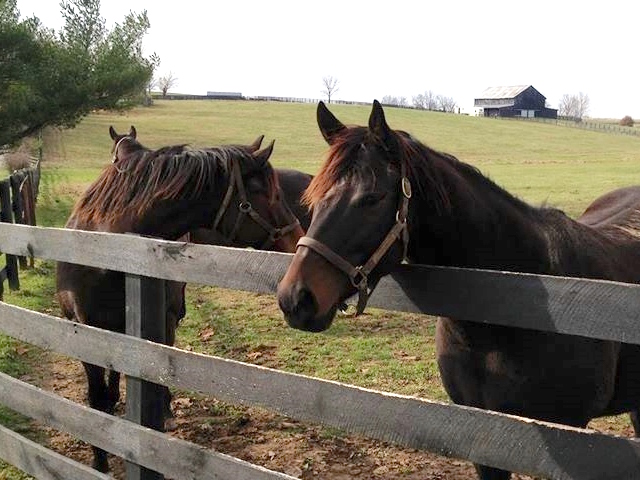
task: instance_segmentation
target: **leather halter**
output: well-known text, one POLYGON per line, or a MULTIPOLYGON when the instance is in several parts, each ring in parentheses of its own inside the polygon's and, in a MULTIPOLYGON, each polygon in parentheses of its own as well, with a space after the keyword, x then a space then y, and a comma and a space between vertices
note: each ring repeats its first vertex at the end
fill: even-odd
POLYGON ((403 245, 403 260, 407 257, 408 239, 407 219, 409 200, 412 194, 410 181, 407 176, 405 163, 401 161, 401 189, 395 223, 377 248, 364 264, 355 266, 323 243, 313 238, 306 236, 300 238, 297 245, 309 248, 321 256, 332 265, 347 275, 352 284, 358 291, 359 296, 355 316, 362 313, 372 292, 377 284, 377 280, 369 284, 368 277, 391 247, 397 240, 401 240, 403 245))
POLYGON ((113 151, 112 163, 114 163, 118 161, 118 149, 120 145, 124 140, 128 138, 132 140, 134 140, 134 138, 128 135, 126 135, 121 138, 118 141, 115 145, 113 151))
POLYGON ((129 170, 130 166, 127 168, 122 169, 117 165, 118 159, 119 161, 118 154, 118 150, 120 145, 125 139, 129 139, 135 141, 134 137, 127 135, 121 137, 115 145, 113 151, 112 163, 117 171, 121 174, 125 173, 129 170))
POLYGON ((299 220, 292 215, 295 220, 291 223, 283 227, 275 227, 261 217, 259 213, 254 210, 247 197, 242 178, 240 165, 233 162, 229 162, 230 170, 230 181, 222 203, 218 211, 212 228, 222 235, 229 244, 233 244, 238 231, 243 221, 247 216, 265 230, 267 237, 259 248, 264 249, 268 248, 278 240, 292 231, 299 225, 299 220), (237 189, 239 199, 238 208, 238 214, 233 228, 228 236, 218 230, 219 225, 224 215, 229 208, 233 193, 237 189))

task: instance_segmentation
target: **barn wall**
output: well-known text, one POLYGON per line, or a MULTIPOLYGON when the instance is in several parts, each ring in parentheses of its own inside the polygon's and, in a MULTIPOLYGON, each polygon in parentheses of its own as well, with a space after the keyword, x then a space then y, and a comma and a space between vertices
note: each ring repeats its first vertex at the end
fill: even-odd
POLYGON ((531 86, 515 98, 514 108, 522 110, 541 110, 545 108, 545 104, 546 98, 531 86))

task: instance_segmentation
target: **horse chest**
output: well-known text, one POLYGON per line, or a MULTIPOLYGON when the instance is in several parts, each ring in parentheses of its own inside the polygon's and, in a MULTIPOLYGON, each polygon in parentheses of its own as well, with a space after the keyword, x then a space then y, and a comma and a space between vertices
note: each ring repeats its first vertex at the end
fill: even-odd
POLYGON ((596 415, 603 410, 613 395, 618 348, 615 343, 534 331, 467 322, 443 318, 439 319, 436 331, 437 358, 444 386, 453 401, 457 403, 549 420, 556 420, 575 415, 579 420, 596 415))

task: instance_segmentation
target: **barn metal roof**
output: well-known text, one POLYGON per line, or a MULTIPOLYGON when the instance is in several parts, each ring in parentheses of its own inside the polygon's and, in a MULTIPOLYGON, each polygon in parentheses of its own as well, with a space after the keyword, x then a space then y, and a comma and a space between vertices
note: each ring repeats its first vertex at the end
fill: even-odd
POLYGON ((530 85, 519 85, 517 86, 499 86, 486 88, 481 94, 476 97, 478 99, 510 99, 514 98, 521 93, 532 86, 530 85))

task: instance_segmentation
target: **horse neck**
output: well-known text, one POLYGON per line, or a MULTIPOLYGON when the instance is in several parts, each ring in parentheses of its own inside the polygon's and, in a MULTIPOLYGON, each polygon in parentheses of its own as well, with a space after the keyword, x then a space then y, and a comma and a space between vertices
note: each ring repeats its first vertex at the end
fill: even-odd
POLYGON ((203 195, 199 197, 187 200, 170 200, 160 202, 135 219, 123 218, 124 222, 130 223, 131 227, 129 231, 142 235, 174 240, 198 228, 211 228, 213 223, 216 211, 213 205, 218 205, 221 200, 217 194, 213 200, 211 195, 203 195))
MULTIPOLYGON (((119 233, 132 233, 171 240, 176 239, 187 233, 199 228, 211 228, 228 182, 228 176, 221 167, 211 170, 207 176, 201 180, 200 188, 193 190, 188 184, 183 190, 187 195, 176 195, 169 194, 137 208, 131 205, 116 205, 100 196, 103 192, 99 189, 94 190, 90 189, 87 197, 78 203, 66 226, 72 228, 119 233)), ((124 175, 136 175, 133 166, 130 171, 125 172, 124 175)))
POLYGON ((557 210, 535 208, 512 196, 468 165, 447 158, 438 160, 442 163, 440 180, 448 197, 449 204, 438 209, 426 207, 430 201, 424 196, 430 193, 428 189, 418 189, 410 210, 409 256, 412 261, 419 263, 540 273, 559 273, 565 268, 559 264, 563 253, 582 237, 580 233, 584 228, 557 210))

